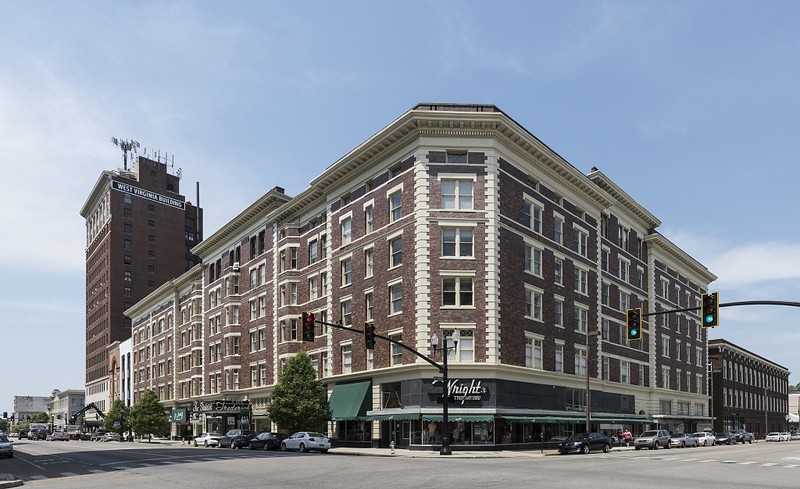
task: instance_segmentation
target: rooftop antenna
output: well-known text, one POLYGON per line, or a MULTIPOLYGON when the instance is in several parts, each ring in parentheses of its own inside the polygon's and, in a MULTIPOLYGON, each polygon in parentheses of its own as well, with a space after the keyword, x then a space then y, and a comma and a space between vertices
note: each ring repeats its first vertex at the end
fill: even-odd
POLYGON ((121 149, 123 153, 124 170, 127 171, 129 166, 127 164, 128 160, 128 153, 136 153, 136 149, 140 147, 140 143, 134 140, 121 140, 112 136, 111 140, 112 144, 113 144, 121 149))

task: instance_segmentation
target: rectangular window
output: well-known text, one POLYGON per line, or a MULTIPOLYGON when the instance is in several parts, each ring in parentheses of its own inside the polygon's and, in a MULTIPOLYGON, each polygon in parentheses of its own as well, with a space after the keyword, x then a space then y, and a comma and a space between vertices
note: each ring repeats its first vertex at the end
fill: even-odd
POLYGON ((587 333, 588 321, 588 310, 584 307, 576 305, 575 308, 575 328, 577 332, 583 333, 587 333))
MULTIPOLYGON (((391 366, 403 364, 402 347, 393 342, 391 344, 391 366)), ((388 337, 396 342, 402 342, 402 334, 395 334, 388 337)))
POLYGON ((402 283, 397 283, 389 286, 390 306, 390 314, 396 314, 402 312, 402 283))
POLYGON ((542 311, 543 295, 542 291, 528 288, 526 286, 525 295, 526 302, 525 307, 525 316, 540 321, 542 320, 542 311))
POLYGON ((349 299, 341 302, 340 306, 341 316, 341 326, 352 326, 352 303, 349 299))
POLYGON ((318 282, 319 278, 316 276, 308 278, 309 294, 310 300, 314 300, 319 297, 318 282))
POLYGON ((342 286, 350 285, 352 282, 352 259, 348 258, 341 261, 342 286))
POLYGON ((626 384, 630 383, 630 362, 622 360, 620 363, 620 382, 626 384))
POLYGON ((555 355, 554 372, 563 372, 563 350, 564 344, 555 344, 555 355))
POLYGON ((585 377, 587 373, 587 353, 585 349, 581 348, 577 348, 575 351, 575 374, 581 376, 585 377))
POLYGON ((619 294, 619 303, 620 305, 619 310, 624 312, 631 307, 630 306, 630 294, 626 292, 620 291, 619 294))
POLYGON ((601 282, 601 304, 606 306, 610 305, 610 284, 605 282, 601 282))
POLYGON ((390 256, 390 268, 398 266, 402 264, 402 238, 400 237, 389 240, 390 256))
POLYGON ((365 321, 372 321, 374 316, 373 317, 374 307, 373 303, 374 299, 373 296, 373 292, 365 292, 365 321))
POLYGON ((563 285, 563 260, 559 258, 555 258, 554 265, 554 283, 558 285, 563 285))
POLYGON ((369 233, 373 232, 374 228, 374 222, 373 217, 374 209, 372 205, 367 205, 364 209, 365 233, 369 233))
POLYGON ((447 306, 464 307, 473 305, 473 282, 472 278, 464 277, 448 277, 442 279, 442 305, 447 306))
POLYGON ((442 227, 442 257, 473 257, 473 228, 442 227))
POLYGON ((388 199, 389 209, 389 223, 394 222, 398 220, 402 217, 402 191, 397 191, 389 195, 388 199))
POLYGON ((619 278, 624 282, 628 282, 630 279, 630 263, 624 260, 620 259, 619 262, 619 278))
POLYGON ((343 246, 352 243, 352 220, 349 216, 348 218, 342 219, 340 224, 341 228, 341 242, 343 246))
POLYGON ((542 261, 543 251, 536 247, 526 244, 524 245, 524 270, 537 276, 542 276, 542 261))
POLYGON ((564 301, 560 298, 556 298, 554 305, 554 325, 558 327, 564 327, 564 319, 563 321, 564 313, 564 301))
POLYGON ((468 210, 473 209, 473 181, 462 179, 443 179, 441 183, 442 209, 468 210))
POLYGON ((576 250, 581 256, 586 257, 588 256, 588 234, 580 229, 576 229, 576 250))
POLYGON ((309 262, 314 263, 319 260, 319 244, 317 240, 313 240, 308 244, 309 262))
POLYGON ((563 244, 563 233, 564 221, 563 217, 554 214, 554 234, 553 238, 556 243, 560 245, 563 244))
POLYGON ((374 255, 373 248, 369 248, 364 250, 365 273, 365 277, 372 277, 374 273, 374 255))
POLYGON ((574 267, 574 289, 575 291, 588 296, 588 273, 587 271, 577 267, 574 267))
POLYGON ((352 345, 344 345, 341 347, 342 361, 342 374, 352 373, 352 345))
POLYGON ((524 214, 524 225, 535 232, 541 233, 542 214, 543 208, 542 206, 526 199, 523 206, 524 214))

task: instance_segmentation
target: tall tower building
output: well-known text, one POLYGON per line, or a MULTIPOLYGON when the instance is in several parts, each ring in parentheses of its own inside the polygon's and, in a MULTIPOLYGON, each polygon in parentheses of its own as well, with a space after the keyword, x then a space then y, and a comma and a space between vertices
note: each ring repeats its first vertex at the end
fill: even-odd
MULTIPOLYGON (((202 209, 187 201, 180 191, 180 172, 171 173, 167 164, 141 156, 136 157, 128 170, 128 152, 125 152, 125 169, 102 172, 80 212, 86 224, 86 400, 105 412, 110 408, 111 383, 119 366, 109 358, 109 347, 130 338, 131 322, 122 312, 171 279, 183 273, 198 263, 199 259, 189 251, 202 240, 202 209)), ((94 413, 89 411, 86 418, 89 422, 94 413)))

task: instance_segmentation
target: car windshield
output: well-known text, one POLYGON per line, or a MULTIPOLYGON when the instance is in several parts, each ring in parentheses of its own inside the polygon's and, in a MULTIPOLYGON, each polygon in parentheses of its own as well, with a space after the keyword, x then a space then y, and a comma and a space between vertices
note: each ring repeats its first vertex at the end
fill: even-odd
POLYGON ((686 435, 682 434, 674 434, 670 436, 672 437, 670 438, 682 438, 686 435))
POLYGON ((646 431, 641 434, 641 437, 652 437, 657 436, 657 432, 655 431, 646 431))
POLYGON ((0 442, 1 442, 5 443, 9 441, 8 438, 7 439, 5 435, 0 435, 0 442))

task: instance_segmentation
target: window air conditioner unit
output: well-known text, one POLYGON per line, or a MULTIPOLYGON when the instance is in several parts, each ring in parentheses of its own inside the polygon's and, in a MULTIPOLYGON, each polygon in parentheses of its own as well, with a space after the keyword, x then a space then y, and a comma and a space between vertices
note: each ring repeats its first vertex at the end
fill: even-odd
POLYGON ((233 263, 233 271, 239 271, 240 267, 240 261, 239 263, 238 261, 233 263))

